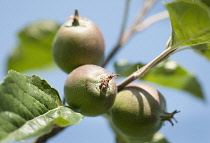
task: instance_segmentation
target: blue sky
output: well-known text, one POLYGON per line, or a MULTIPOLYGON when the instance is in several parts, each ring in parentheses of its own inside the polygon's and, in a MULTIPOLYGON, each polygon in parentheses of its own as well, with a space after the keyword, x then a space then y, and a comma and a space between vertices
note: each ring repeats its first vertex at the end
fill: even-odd
MULTIPOLYGON (((71 0, 62 0, 58 1, 52 0, 38 0, 34 1, 22 0, 17 1, 7 0, 0 0, 0 15, 1 19, 0 26, 0 55, 0 81, 2 81, 5 74, 5 66, 8 55, 18 42, 16 33, 27 25, 34 22, 47 19, 62 23, 66 22, 65 17, 73 14, 75 9, 80 10, 80 15, 90 19, 96 23, 104 36, 106 47, 106 56, 117 41, 121 24, 124 4, 126 0, 116 0, 112 1, 102 0, 79 0, 75 1, 71 0)), ((172 56, 171 59, 175 60, 198 77, 198 79, 202 85, 206 98, 207 102, 203 102, 193 97, 189 94, 184 92, 166 88, 153 84, 165 97, 167 101, 168 111, 173 111, 174 109, 181 110, 181 112, 175 116, 179 123, 172 127, 169 123, 165 123, 160 132, 164 134, 171 143, 195 143, 199 142, 204 143, 210 142, 210 102, 210 90, 209 86, 210 76, 210 62, 199 56, 190 50, 186 50, 172 56)), ((164 50, 165 44, 171 32, 169 19, 167 19, 153 25, 148 29, 140 33, 137 33, 117 54, 106 68, 109 72, 114 73, 112 62, 122 59, 127 59, 132 62, 142 62, 146 63, 152 60, 164 50)), ((68 128, 63 132, 49 141, 49 143, 65 142, 82 143, 86 142, 95 143, 114 143, 114 135, 110 129, 106 120, 102 117, 97 117, 93 118, 87 117, 79 124, 68 128)), ((63 85, 67 75, 57 68, 41 71, 36 70, 25 73, 32 74, 36 74, 42 78, 47 80, 50 84, 58 90, 61 95, 63 94, 63 85)), ((132 0, 130 10, 128 21, 128 26, 133 21, 137 14, 142 3, 142 1, 132 0)), ((165 8, 163 2, 159 0, 149 14, 150 15, 163 11, 165 8)))

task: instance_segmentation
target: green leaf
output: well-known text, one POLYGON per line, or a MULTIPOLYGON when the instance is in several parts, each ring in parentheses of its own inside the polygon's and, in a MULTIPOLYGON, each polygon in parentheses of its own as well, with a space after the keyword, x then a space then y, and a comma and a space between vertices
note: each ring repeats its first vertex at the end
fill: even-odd
MULTIPOLYGON (((169 143, 166 138, 165 138, 163 134, 157 132, 157 134, 156 132, 150 140, 149 143, 169 143)), ((130 141, 130 143, 144 143, 146 142, 139 139, 135 139, 131 138, 130 141)))
POLYGON ((169 141, 165 138, 163 134, 159 133, 156 133, 153 137, 151 141, 151 143, 169 143, 169 141))
POLYGON ((36 136, 41 135, 48 132, 52 129, 53 125, 64 126, 62 127, 77 124, 83 117, 81 114, 73 112, 70 108, 64 107, 61 101, 57 91, 53 88, 44 80, 35 75, 31 76, 26 75, 10 70, 5 78, 3 83, 0 84, 0 142, 5 142, 22 140, 28 138, 36 136))
POLYGON ((118 135, 115 131, 116 135, 116 143, 169 143, 166 138, 165 138, 163 134, 159 133, 155 133, 152 138, 148 141, 149 140, 145 141, 137 138, 131 138, 124 136, 123 135, 118 133, 118 135))
POLYGON ((201 2, 205 3, 209 8, 210 6, 210 1, 208 0, 201 0, 201 2))
POLYGON ((54 63, 52 57, 51 51, 53 39, 59 27, 60 26, 56 23, 52 21, 39 21, 41 22, 34 23, 26 27, 18 33, 19 41, 19 43, 17 47, 13 50, 8 59, 7 64, 7 70, 13 69, 19 72, 22 72, 27 70, 38 69, 42 69, 54 65, 54 63))
POLYGON ((128 76, 139 69, 140 68, 144 66, 145 65, 141 63, 135 64, 134 65, 129 63, 130 62, 126 60, 122 60, 114 63, 115 72, 120 75, 118 76, 121 77, 126 77, 128 76))
POLYGON ((210 9, 207 5, 203 3, 198 1, 182 0, 176 0, 176 1, 169 3, 166 4, 167 9, 169 13, 172 27, 172 40, 171 42, 173 47, 176 48, 181 47, 179 46, 193 45, 205 43, 209 43, 210 41, 210 9))
POLYGON ((191 46, 192 49, 200 55, 204 57, 205 58, 210 61, 210 43, 206 43, 208 44, 203 44, 195 45, 191 46))
MULTIPOLYGON (((170 60, 166 60, 158 65, 152 69, 141 78, 143 80, 151 82, 164 86, 169 87, 180 90, 183 90, 201 99, 204 99, 204 97, 201 86, 199 82, 196 78, 195 75, 192 74, 180 66, 174 61, 170 60)), ((119 69, 123 68, 123 66, 127 67, 128 63, 124 64, 126 65, 115 63, 115 68, 117 72, 116 73, 120 74, 119 77, 126 77, 128 76, 137 70, 137 65, 139 65, 139 68, 143 66, 143 64, 141 63, 131 66, 122 72, 121 73, 119 69)))

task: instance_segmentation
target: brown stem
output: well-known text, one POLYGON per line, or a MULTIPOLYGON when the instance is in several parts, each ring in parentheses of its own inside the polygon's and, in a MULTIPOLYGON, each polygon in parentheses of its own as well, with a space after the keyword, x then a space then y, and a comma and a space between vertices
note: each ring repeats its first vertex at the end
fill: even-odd
POLYGON ((110 53, 106 59, 103 65, 104 68, 112 58, 119 50, 131 37, 136 31, 136 27, 143 19, 147 13, 152 7, 156 1, 157 0, 145 0, 145 2, 143 6, 142 11, 141 9, 136 19, 133 24, 128 30, 128 31, 124 33, 125 32, 121 33, 121 34, 119 39, 116 45, 110 53))
POLYGON ((163 20, 169 17, 169 15, 167 11, 163 11, 163 12, 158 13, 151 16, 146 19, 140 24, 136 26, 136 31, 141 31, 145 29, 151 25, 161 20, 163 20))
POLYGON ((75 12, 72 24, 74 26, 79 26, 79 14, 78 10, 75 10, 75 12))
MULTIPOLYGON (((123 35, 125 31, 125 29, 127 22, 128 16, 130 5, 130 0, 126 0, 125 7, 124 15, 122 25, 120 32, 120 35, 123 35)), ((120 39, 119 37, 119 39, 118 42, 120 39)))
POLYGON ((44 143, 49 139, 56 135, 65 129, 66 127, 55 126, 52 130, 52 131, 39 137, 30 143, 44 143))
POLYGON ((112 51, 108 56, 102 66, 103 67, 105 67, 111 59, 122 45, 123 45, 121 41, 122 37, 124 34, 127 21, 128 17, 129 10, 130 4, 130 0, 127 0, 125 4, 125 7, 122 25, 120 33, 120 36, 115 47, 112 49, 112 51))
POLYGON ((123 35, 122 39, 123 43, 122 41, 123 44, 129 40, 132 35, 136 32, 136 26, 140 24, 138 23, 141 23, 143 19, 146 15, 148 12, 152 7, 156 1, 157 0, 145 0, 145 2, 143 6, 143 7, 142 11, 141 9, 136 19, 130 29, 123 35))

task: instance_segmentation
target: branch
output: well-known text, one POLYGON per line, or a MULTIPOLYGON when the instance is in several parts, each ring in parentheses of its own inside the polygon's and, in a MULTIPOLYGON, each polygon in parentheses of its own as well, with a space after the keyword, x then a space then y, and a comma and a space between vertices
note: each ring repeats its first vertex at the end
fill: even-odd
POLYGON ((125 29, 128 17, 129 10, 130 4, 130 0, 126 0, 124 13, 123 15, 122 28, 121 26, 120 36, 115 47, 114 47, 112 51, 108 56, 104 62, 102 66, 103 67, 105 67, 107 64, 115 54, 117 51, 121 46, 121 41, 122 37, 124 34, 125 29))
POLYGON ((175 49, 174 49, 170 47, 169 47, 153 60, 149 63, 140 69, 133 73, 125 79, 122 82, 118 84, 118 91, 122 90, 126 85, 137 79, 141 77, 152 68, 160 62, 166 58, 167 58, 172 54, 174 53, 175 49))
POLYGON ((167 11, 163 11, 163 12, 158 13, 151 16, 145 20, 140 24, 136 25, 136 31, 141 31, 145 29, 151 25, 161 20, 163 20, 169 17, 169 15, 167 11))
POLYGON ((145 2, 143 6, 143 8, 139 13, 136 19, 130 29, 123 35, 122 40, 122 44, 126 43, 136 31, 136 26, 139 25, 148 12, 152 7, 156 1, 157 0, 145 0, 145 2))
POLYGON ((51 131, 52 132, 50 132, 39 137, 30 143, 44 143, 49 139, 53 137, 65 129, 66 127, 55 126, 51 131))
MULTIPOLYGON (((157 0, 145 0, 142 10, 141 9, 136 19, 133 24, 127 31, 128 32, 122 33, 121 33, 120 37, 116 45, 110 53, 106 59, 103 65, 101 66, 105 67, 112 58, 119 50, 131 37, 136 31, 136 27, 143 19, 147 13, 152 7, 156 1, 157 0)), ((127 15, 126 13, 125 15, 127 15)))
MULTIPOLYGON (((126 0, 124 13, 123 16, 124 14, 123 18, 122 27, 121 28, 120 35, 123 35, 124 33, 127 22, 129 10, 130 4, 130 0, 126 0)), ((119 42, 121 38, 121 36, 118 41, 119 42)))

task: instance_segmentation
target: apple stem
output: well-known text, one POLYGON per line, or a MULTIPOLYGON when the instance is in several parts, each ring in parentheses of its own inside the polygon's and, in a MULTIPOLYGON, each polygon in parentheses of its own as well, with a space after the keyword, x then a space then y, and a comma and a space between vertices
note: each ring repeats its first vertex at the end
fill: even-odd
POLYGON ((79 26, 79 14, 78 10, 75 10, 75 12, 72 24, 74 26, 79 26))

